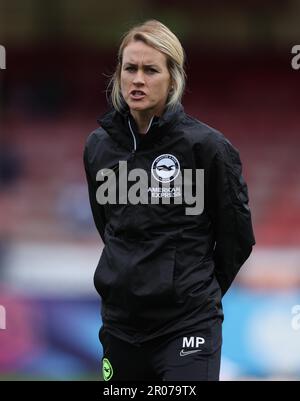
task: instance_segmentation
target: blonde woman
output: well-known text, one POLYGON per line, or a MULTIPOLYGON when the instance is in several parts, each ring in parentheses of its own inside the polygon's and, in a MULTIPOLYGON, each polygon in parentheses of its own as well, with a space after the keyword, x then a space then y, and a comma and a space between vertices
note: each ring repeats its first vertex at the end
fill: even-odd
POLYGON ((255 244, 248 201, 247 186, 241 174, 241 164, 238 152, 221 133, 186 114, 181 104, 185 84, 184 51, 177 37, 161 22, 150 20, 133 28, 125 35, 119 48, 117 66, 111 81, 111 109, 100 121, 100 127, 88 137, 84 154, 84 161, 93 216, 104 246, 94 277, 95 286, 102 299, 102 325, 99 335, 103 348, 103 380, 141 381, 146 380, 170 381, 191 380, 196 381, 219 380, 223 314, 221 300, 255 244))

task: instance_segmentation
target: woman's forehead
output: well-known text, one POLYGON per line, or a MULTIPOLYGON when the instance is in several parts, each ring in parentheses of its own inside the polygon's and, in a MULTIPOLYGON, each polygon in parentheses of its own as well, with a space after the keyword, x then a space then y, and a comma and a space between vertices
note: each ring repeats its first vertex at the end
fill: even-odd
POLYGON ((166 64, 166 56, 161 52, 148 45, 141 41, 130 42, 124 49, 123 54, 123 63, 142 64, 146 65, 159 64, 166 64))

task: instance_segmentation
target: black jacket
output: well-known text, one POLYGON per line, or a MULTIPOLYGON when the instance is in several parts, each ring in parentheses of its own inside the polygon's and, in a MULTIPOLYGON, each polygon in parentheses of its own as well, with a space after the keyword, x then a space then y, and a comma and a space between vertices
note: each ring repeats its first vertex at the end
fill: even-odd
MULTIPOLYGON (((168 111, 161 118, 155 117, 147 134, 139 136, 134 120, 128 110, 121 113, 111 110, 99 121, 101 126, 88 137, 84 153, 84 161, 89 191, 90 204, 96 226, 105 245, 94 278, 94 284, 102 299, 102 322, 111 333, 129 342, 141 342, 163 334, 186 329, 216 317, 223 318, 221 299, 230 286, 239 270, 250 254, 255 243, 248 203, 247 186, 241 174, 242 168, 238 152, 224 136, 212 128, 187 115, 180 104, 175 111, 168 111), (96 191, 103 182, 96 180, 97 171, 109 169, 118 176, 119 172, 119 161, 127 161, 128 172, 137 168, 146 170, 150 179, 154 165, 162 154, 178 162, 175 169, 204 169, 204 211, 198 215, 186 215, 185 204, 163 204, 113 204, 100 205, 96 198, 96 191)), ((161 169, 168 168, 161 165, 161 169)))

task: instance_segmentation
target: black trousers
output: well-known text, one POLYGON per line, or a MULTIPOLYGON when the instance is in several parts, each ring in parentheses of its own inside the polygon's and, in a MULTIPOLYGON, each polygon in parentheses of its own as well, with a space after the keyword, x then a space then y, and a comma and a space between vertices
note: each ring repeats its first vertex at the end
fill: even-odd
POLYGON ((173 333, 136 345, 130 344, 112 335, 103 326, 100 331, 99 337, 103 347, 102 370, 104 380, 117 381, 218 381, 219 379, 222 338, 222 321, 219 319, 215 319, 197 328, 190 329, 180 334, 173 333))

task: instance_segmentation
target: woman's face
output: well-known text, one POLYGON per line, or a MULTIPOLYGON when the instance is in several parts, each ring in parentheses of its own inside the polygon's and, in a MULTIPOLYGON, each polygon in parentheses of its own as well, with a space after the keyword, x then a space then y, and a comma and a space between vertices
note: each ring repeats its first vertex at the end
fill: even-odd
POLYGON ((166 103, 170 87, 171 80, 167 65, 167 59, 165 55, 159 51, 141 41, 135 41, 130 43, 124 48, 123 55, 123 60, 121 68, 121 91, 123 96, 131 111, 140 112, 150 112, 156 115, 161 115, 166 103))

